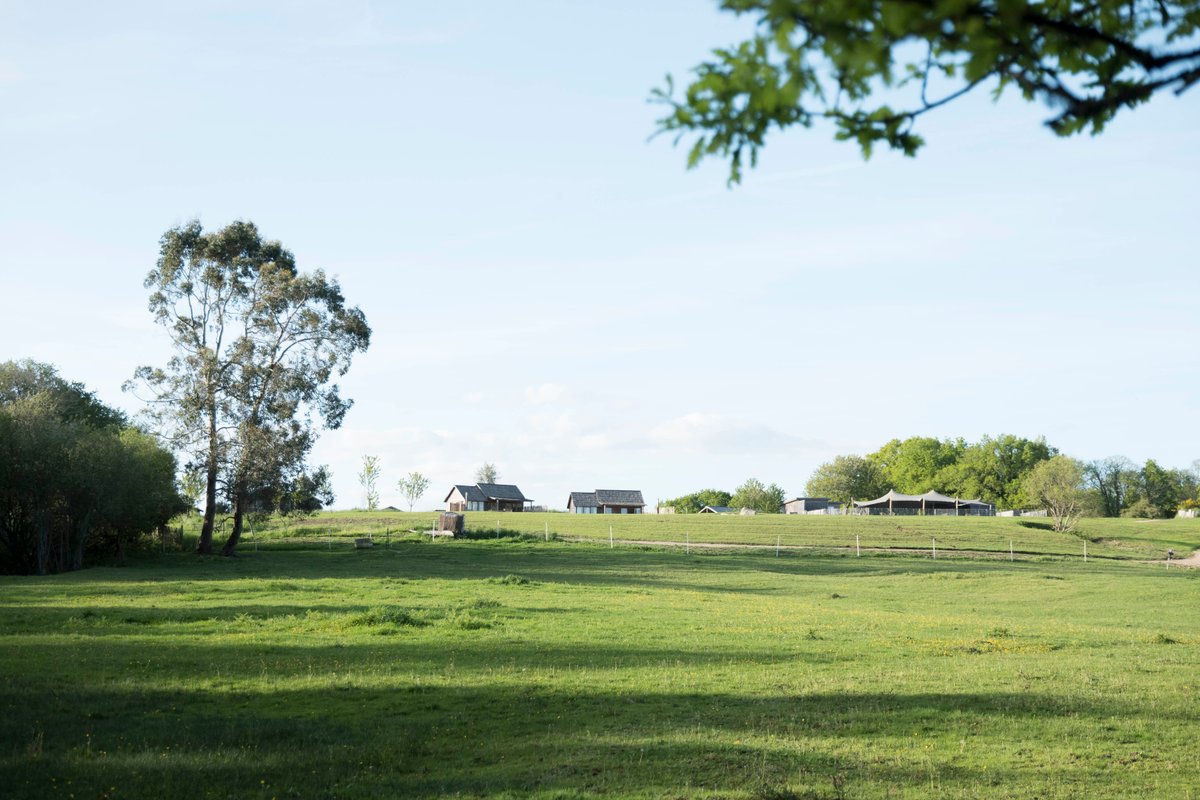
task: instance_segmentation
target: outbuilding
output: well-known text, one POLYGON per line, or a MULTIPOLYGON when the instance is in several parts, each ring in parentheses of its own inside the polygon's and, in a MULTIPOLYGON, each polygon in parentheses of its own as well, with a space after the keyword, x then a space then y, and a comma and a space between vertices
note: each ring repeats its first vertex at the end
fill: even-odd
POLYGON ((785 501, 783 507, 783 514, 836 514, 841 512, 842 504, 826 498, 808 497, 798 497, 785 501))
POLYGON ((599 489, 592 492, 572 492, 569 497, 567 507, 568 512, 578 514, 642 514, 645 506, 641 490, 605 490, 599 489))

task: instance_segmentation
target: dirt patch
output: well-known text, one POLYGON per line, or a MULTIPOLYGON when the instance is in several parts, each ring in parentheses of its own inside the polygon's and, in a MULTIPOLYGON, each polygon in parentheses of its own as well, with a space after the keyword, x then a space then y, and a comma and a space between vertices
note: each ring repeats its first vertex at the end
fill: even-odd
POLYGON ((1174 559, 1169 563, 1173 566, 1181 566, 1191 568, 1200 568, 1200 551, 1199 549, 1186 558, 1178 559, 1174 559))

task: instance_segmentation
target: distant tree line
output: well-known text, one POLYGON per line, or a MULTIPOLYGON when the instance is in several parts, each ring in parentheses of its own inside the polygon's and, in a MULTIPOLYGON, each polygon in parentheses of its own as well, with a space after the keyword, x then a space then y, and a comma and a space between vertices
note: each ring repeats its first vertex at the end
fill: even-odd
MULTIPOLYGON (((907 494, 919 494, 932 490, 963 498, 979 498, 1003 509, 1045 507, 1046 497, 1030 485, 1031 477, 1038 466, 1062 455, 1042 438, 1030 439, 1005 434, 995 437, 985 436, 973 444, 964 440, 917 437, 892 440, 866 456, 840 455, 816 469, 806 485, 806 494, 844 502, 876 498, 891 489, 907 494)), ((1200 506, 1200 461, 1191 470, 1163 468, 1152 459, 1139 467, 1121 456, 1082 463, 1063 455, 1075 466, 1059 469, 1058 483, 1067 480, 1061 476, 1077 476, 1075 489, 1078 493, 1069 506, 1088 516, 1124 516, 1154 518, 1173 516, 1179 508, 1200 506)))
POLYGON ((697 513, 707 506, 751 509, 759 513, 780 513, 786 497, 784 489, 776 484, 765 485, 758 479, 750 478, 732 493, 716 489, 706 489, 662 502, 664 506, 673 507, 676 513, 697 513))
POLYGON ((52 366, 32 361, 0 363, 0 573, 45 574, 82 568, 90 559, 115 556, 123 559, 128 548, 187 507, 175 486, 176 459, 149 434, 130 424, 123 413, 102 403, 79 383, 65 381, 52 366))

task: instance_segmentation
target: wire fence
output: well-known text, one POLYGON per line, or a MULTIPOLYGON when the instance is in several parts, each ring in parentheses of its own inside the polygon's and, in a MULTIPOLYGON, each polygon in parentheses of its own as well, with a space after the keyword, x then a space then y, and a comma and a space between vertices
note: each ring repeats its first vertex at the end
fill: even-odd
MULTIPOLYGON (((610 525, 606 535, 552 530, 547 522, 540 533, 509 528, 497 519, 494 525, 476 523, 457 535, 436 529, 436 525, 408 527, 385 524, 347 528, 339 526, 299 525, 291 528, 274 526, 262 531, 249 526, 244 530, 238 549, 242 554, 277 549, 373 550, 398 548, 420 542, 472 541, 537 542, 630 548, 656 548, 700 555, 734 551, 766 553, 779 557, 796 554, 862 557, 886 555, 943 559, 957 558, 1020 561, 1050 560, 1165 561, 1169 567, 1176 556, 1173 550, 1158 554, 1139 550, 1135 552, 1114 552, 1111 545, 1093 543, 1085 538, 1076 538, 1066 546, 1047 547, 1045 541, 1037 542, 1009 536, 931 536, 920 542, 911 535, 883 536, 877 531, 847 535, 807 535, 793 531, 738 541, 734 536, 715 540, 710 530, 694 536, 685 531, 681 536, 645 537, 645 531, 617 530, 610 525)), ((195 531, 188 533, 183 526, 160 529, 156 548, 166 552, 195 551, 198 538, 195 531)), ((226 532, 220 525, 214 534, 214 551, 219 550, 226 532)))

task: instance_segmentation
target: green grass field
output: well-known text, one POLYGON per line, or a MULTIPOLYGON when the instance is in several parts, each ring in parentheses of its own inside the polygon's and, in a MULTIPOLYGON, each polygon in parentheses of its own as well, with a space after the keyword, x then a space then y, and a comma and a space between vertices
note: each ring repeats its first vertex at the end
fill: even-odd
MULTIPOLYGON (((1197 683, 1200 679, 1200 571, 1109 559, 994 560, 874 553, 727 550, 685 554, 677 550, 506 537, 430 542, 411 537, 357 552, 342 535, 328 545, 295 543, 280 530, 235 560, 176 554, 140 556, 130 564, 50 577, 0 579, 0 795, 7 798, 388 797, 1092 798, 1200 796, 1197 683)), ((1199 530, 1171 523, 1140 542, 1191 541, 1199 530)))
MULTIPOLYGON (((703 515, 575 515, 560 513, 522 513, 468 512, 467 527, 475 537, 494 536, 498 526, 501 534, 556 535, 560 537, 608 542, 610 525, 616 541, 661 542, 780 546, 841 552, 856 548, 856 535, 862 549, 932 549, 935 538, 938 550, 951 557, 956 550, 1007 556, 1011 546, 1016 555, 1082 557, 1085 539, 1089 557, 1133 560, 1164 559, 1169 548, 1184 556, 1200 548, 1200 520, 1083 519, 1073 533, 1054 533, 1049 520, 1036 518, 962 517, 880 517, 783 515, 731 516, 703 515)), ((307 519, 275 520, 254 534, 261 542, 275 542, 291 537, 316 542, 328 533, 333 537, 372 536, 376 538, 429 529, 438 515, 434 512, 327 512, 307 519)), ((195 537, 200 519, 193 517, 183 523, 188 537, 195 537)))

